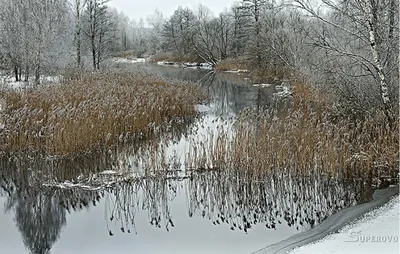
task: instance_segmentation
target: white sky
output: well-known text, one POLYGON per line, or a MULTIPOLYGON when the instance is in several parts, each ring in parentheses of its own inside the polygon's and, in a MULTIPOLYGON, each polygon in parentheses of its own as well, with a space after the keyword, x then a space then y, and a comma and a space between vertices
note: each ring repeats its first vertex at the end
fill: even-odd
POLYGON ((198 5, 198 4, 202 4, 209 7, 215 15, 219 14, 221 12, 226 8, 229 8, 236 0, 112 0, 109 4, 110 6, 115 7, 122 12, 131 19, 138 21, 142 18, 146 23, 146 17, 154 13, 155 9, 157 9, 163 13, 165 17, 169 17, 176 10, 178 6, 186 6, 192 8, 198 5))

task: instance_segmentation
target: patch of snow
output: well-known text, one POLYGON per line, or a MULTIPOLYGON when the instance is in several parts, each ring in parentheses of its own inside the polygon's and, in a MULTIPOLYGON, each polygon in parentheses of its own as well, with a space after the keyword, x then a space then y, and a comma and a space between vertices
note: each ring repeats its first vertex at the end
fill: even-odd
POLYGON ((264 88, 274 86, 271 84, 253 84, 254 87, 263 87, 264 88))
POLYGON ((213 70, 213 67, 211 63, 207 63, 189 62, 184 63, 174 62, 160 61, 156 63, 158 64, 157 65, 167 66, 171 66, 175 67, 180 68, 196 69, 213 70))
POLYGON ((387 204, 366 214, 363 218, 356 222, 345 227, 337 233, 328 236, 315 243, 303 246, 293 250, 289 254, 313 254, 336 253, 346 254, 359 253, 367 254, 370 253, 376 253, 395 254, 399 253, 399 216, 400 204, 399 195, 390 200, 387 204))
POLYGON ((196 107, 197 111, 201 112, 201 113, 210 111, 212 109, 208 106, 204 105, 196 105, 196 107))
POLYGON ((7 84, 8 87, 15 90, 21 90, 27 88, 28 86, 27 82, 17 81, 19 82, 12 82, 7 84))
POLYGON ((161 61, 157 62, 158 65, 167 66, 171 66, 178 67, 181 65, 179 64, 174 62, 161 61))
POLYGON ((103 189, 100 187, 95 187, 78 183, 78 184, 71 183, 70 181, 66 181, 63 183, 57 183, 51 184, 53 183, 47 183, 43 184, 43 186, 55 188, 66 189, 73 189, 78 188, 91 191, 97 191, 103 189))
POLYGON ((246 69, 240 69, 236 70, 231 70, 223 71, 223 72, 227 73, 231 73, 240 74, 238 75, 248 73, 250 72, 246 69))
MULTIPOLYGON (((24 89, 30 88, 35 83, 35 79, 34 77, 30 77, 28 81, 15 81, 15 78, 10 76, 0 76, 0 85, 4 88, 20 91, 24 89)), ((40 79, 40 83, 41 85, 60 84, 62 79, 62 75, 57 75, 59 76, 41 76, 40 79)))
POLYGON ((50 84, 48 83, 57 84, 61 83, 62 77, 63 76, 44 76, 40 78, 40 82, 44 84, 50 84))
POLYGON ((106 170, 99 173, 101 175, 115 175, 118 173, 114 170, 106 170))
POLYGON ((199 65, 199 63, 195 62, 191 63, 189 62, 187 63, 183 63, 183 66, 186 67, 198 67, 199 65))
POLYGON ((148 60, 145 58, 138 58, 134 59, 120 58, 114 58, 113 61, 117 63, 144 63, 148 60))

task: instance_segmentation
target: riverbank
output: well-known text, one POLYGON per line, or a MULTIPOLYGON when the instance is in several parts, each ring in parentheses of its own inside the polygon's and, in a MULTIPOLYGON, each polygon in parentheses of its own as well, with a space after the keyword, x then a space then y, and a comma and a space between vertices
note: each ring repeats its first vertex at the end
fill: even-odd
MULTIPOLYGON (((322 242, 317 246, 307 246, 291 252, 291 254, 314 253, 327 253, 325 251, 330 250, 329 246, 344 247, 348 247, 351 249, 343 249, 351 254, 353 249, 350 245, 358 245, 361 243, 349 242, 355 238, 351 236, 351 232, 357 232, 361 231, 362 236, 381 235, 378 229, 379 221, 382 221, 386 213, 383 214, 383 217, 370 217, 374 210, 386 204, 390 209, 383 208, 383 211, 388 211, 388 216, 396 215, 396 210, 392 210, 392 205, 398 207, 398 202, 399 186, 397 185, 388 188, 375 191, 372 201, 342 210, 332 215, 319 225, 311 230, 295 235, 285 240, 252 253, 257 254, 285 254, 298 247, 312 243, 337 232, 341 232, 340 237, 337 234, 329 237, 344 240, 339 243, 338 241, 329 242, 329 244, 322 242), (350 223, 365 215, 371 218, 364 223, 356 222, 353 228, 350 223), (365 225, 374 225, 378 227, 365 227, 365 225), (343 243, 346 238, 348 242, 343 246, 343 243), (341 231, 340 231, 344 226, 348 226, 341 231)), ((369 253, 361 250, 359 245, 356 251, 362 253, 369 253)), ((384 252, 387 253, 399 253, 397 252, 384 252)), ((366 250, 366 245, 362 250, 366 250)), ((398 216, 397 221, 394 221, 398 224, 398 216)), ((397 210, 397 217, 398 215, 398 208, 397 210)), ((341 251, 338 253, 345 253, 341 251)), ((392 230, 388 233, 391 234, 392 230)), ((397 235, 398 238, 398 230, 397 235)))
POLYGON ((360 220, 348 225, 337 233, 328 236, 313 244, 303 246, 292 251, 290 254, 310 254, 314 253, 319 254, 330 253, 351 254, 355 253, 372 254, 378 253, 395 254, 399 253, 399 213, 400 205, 399 196, 395 196, 385 205, 373 211, 366 214, 360 220))

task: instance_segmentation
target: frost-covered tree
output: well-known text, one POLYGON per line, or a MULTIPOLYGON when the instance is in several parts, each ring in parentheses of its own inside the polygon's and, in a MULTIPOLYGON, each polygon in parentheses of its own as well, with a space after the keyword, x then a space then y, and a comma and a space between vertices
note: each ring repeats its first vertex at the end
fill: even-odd
POLYGON ((170 18, 164 25, 163 31, 163 35, 165 39, 164 49, 175 51, 184 55, 189 55, 192 50, 194 30, 196 21, 196 17, 193 12, 193 11, 188 8, 179 7, 170 18))
POLYGON ((107 4, 108 0, 87 0, 85 14, 85 23, 86 21, 84 32, 90 43, 90 49, 92 60, 92 65, 94 69, 100 69, 100 64, 105 58, 108 51, 111 40, 112 23, 110 21, 110 17, 107 4))
POLYGON ((73 6, 75 17, 75 24, 74 41, 76 52, 76 63, 78 68, 80 68, 82 64, 81 65, 82 49, 82 16, 87 0, 73 0, 73 6))
POLYGON ((149 35, 150 53, 155 53, 161 50, 162 43, 163 39, 162 34, 163 30, 163 26, 165 21, 164 15, 157 9, 153 14, 148 16, 147 19, 146 19, 151 28, 149 31, 149 35))
POLYGON ((210 9, 203 5, 198 5, 196 12, 196 22, 194 26, 194 32, 192 40, 193 44, 193 48, 197 56, 199 56, 203 61, 212 63, 212 64, 216 65, 218 59, 217 36, 217 26, 218 24, 214 18, 212 13, 210 9))
POLYGON ((0 24, 1 28, 1 44, 2 48, 10 62, 15 74, 16 80, 21 80, 23 71, 26 82, 32 72, 35 77, 35 83, 39 83, 41 75, 43 71, 50 71, 60 63, 56 61, 65 53, 66 40, 62 37, 68 36, 68 18, 69 9, 67 0, 28 0, 24 1, 18 0, 1 1, 3 7, 0 13, 1 20, 0 24))
POLYGON ((398 75, 399 61, 399 21, 398 17, 399 9, 398 1, 388 0, 359 0, 339 1, 323 0, 322 5, 324 12, 319 12, 311 2, 306 0, 296 0, 294 5, 308 14, 309 20, 315 24, 312 32, 309 37, 322 54, 324 54, 326 75, 333 82, 340 85, 336 86, 343 96, 347 96, 347 102, 358 106, 358 111, 364 111, 372 106, 381 104, 391 122, 395 120, 392 117, 392 106, 398 103, 398 86, 399 79, 398 75))

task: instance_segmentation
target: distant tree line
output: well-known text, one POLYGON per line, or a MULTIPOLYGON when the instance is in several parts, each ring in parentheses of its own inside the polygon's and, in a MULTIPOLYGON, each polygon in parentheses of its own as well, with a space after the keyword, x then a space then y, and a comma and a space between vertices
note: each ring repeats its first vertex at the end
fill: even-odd
POLYGON ((292 80, 306 80, 315 84, 323 85, 326 90, 336 95, 340 104, 345 106, 356 114, 382 108, 388 113, 393 113, 393 106, 398 106, 399 73, 399 1, 393 0, 296 0, 288 1, 262 0, 243 0, 236 2, 227 10, 216 16, 206 7, 201 5, 193 9, 178 7, 172 16, 165 20, 162 30, 161 50, 173 52, 179 56, 190 56, 216 65, 228 59, 244 62, 248 68, 260 71, 261 75, 290 78, 292 80))
POLYGON ((134 49, 140 50, 144 53, 146 45, 144 38, 146 33, 143 21, 137 23, 131 20, 127 16, 108 5, 109 0, 0 0, 0 69, 12 71, 16 81, 27 81, 31 77, 35 77, 35 82, 40 83, 40 76, 46 73, 51 73, 64 68, 68 65, 80 68, 90 66, 94 69, 99 69, 103 60, 112 53, 134 49))
POLYGON ((107 5, 109 0, 0 0, 0 68, 12 71, 16 80, 26 80, 33 76, 38 84, 41 75, 71 65, 78 68, 87 67, 99 70, 103 61, 112 53, 132 50, 138 57, 168 53, 178 59, 189 59, 211 63, 215 66, 227 63, 240 63, 264 76, 306 81, 325 86, 326 90, 336 95, 341 105, 349 104, 352 111, 362 113, 380 106, 390 113, 398 104, 399 70, 399 2, 395 0, 247 0, 237 1, 226 10, 215 16, 207 6, 199 5, 194 8, 178 7, 170 17, 164 17, 159 10, 147 18, 147 26, 143 20, 137 22, 107 5))

